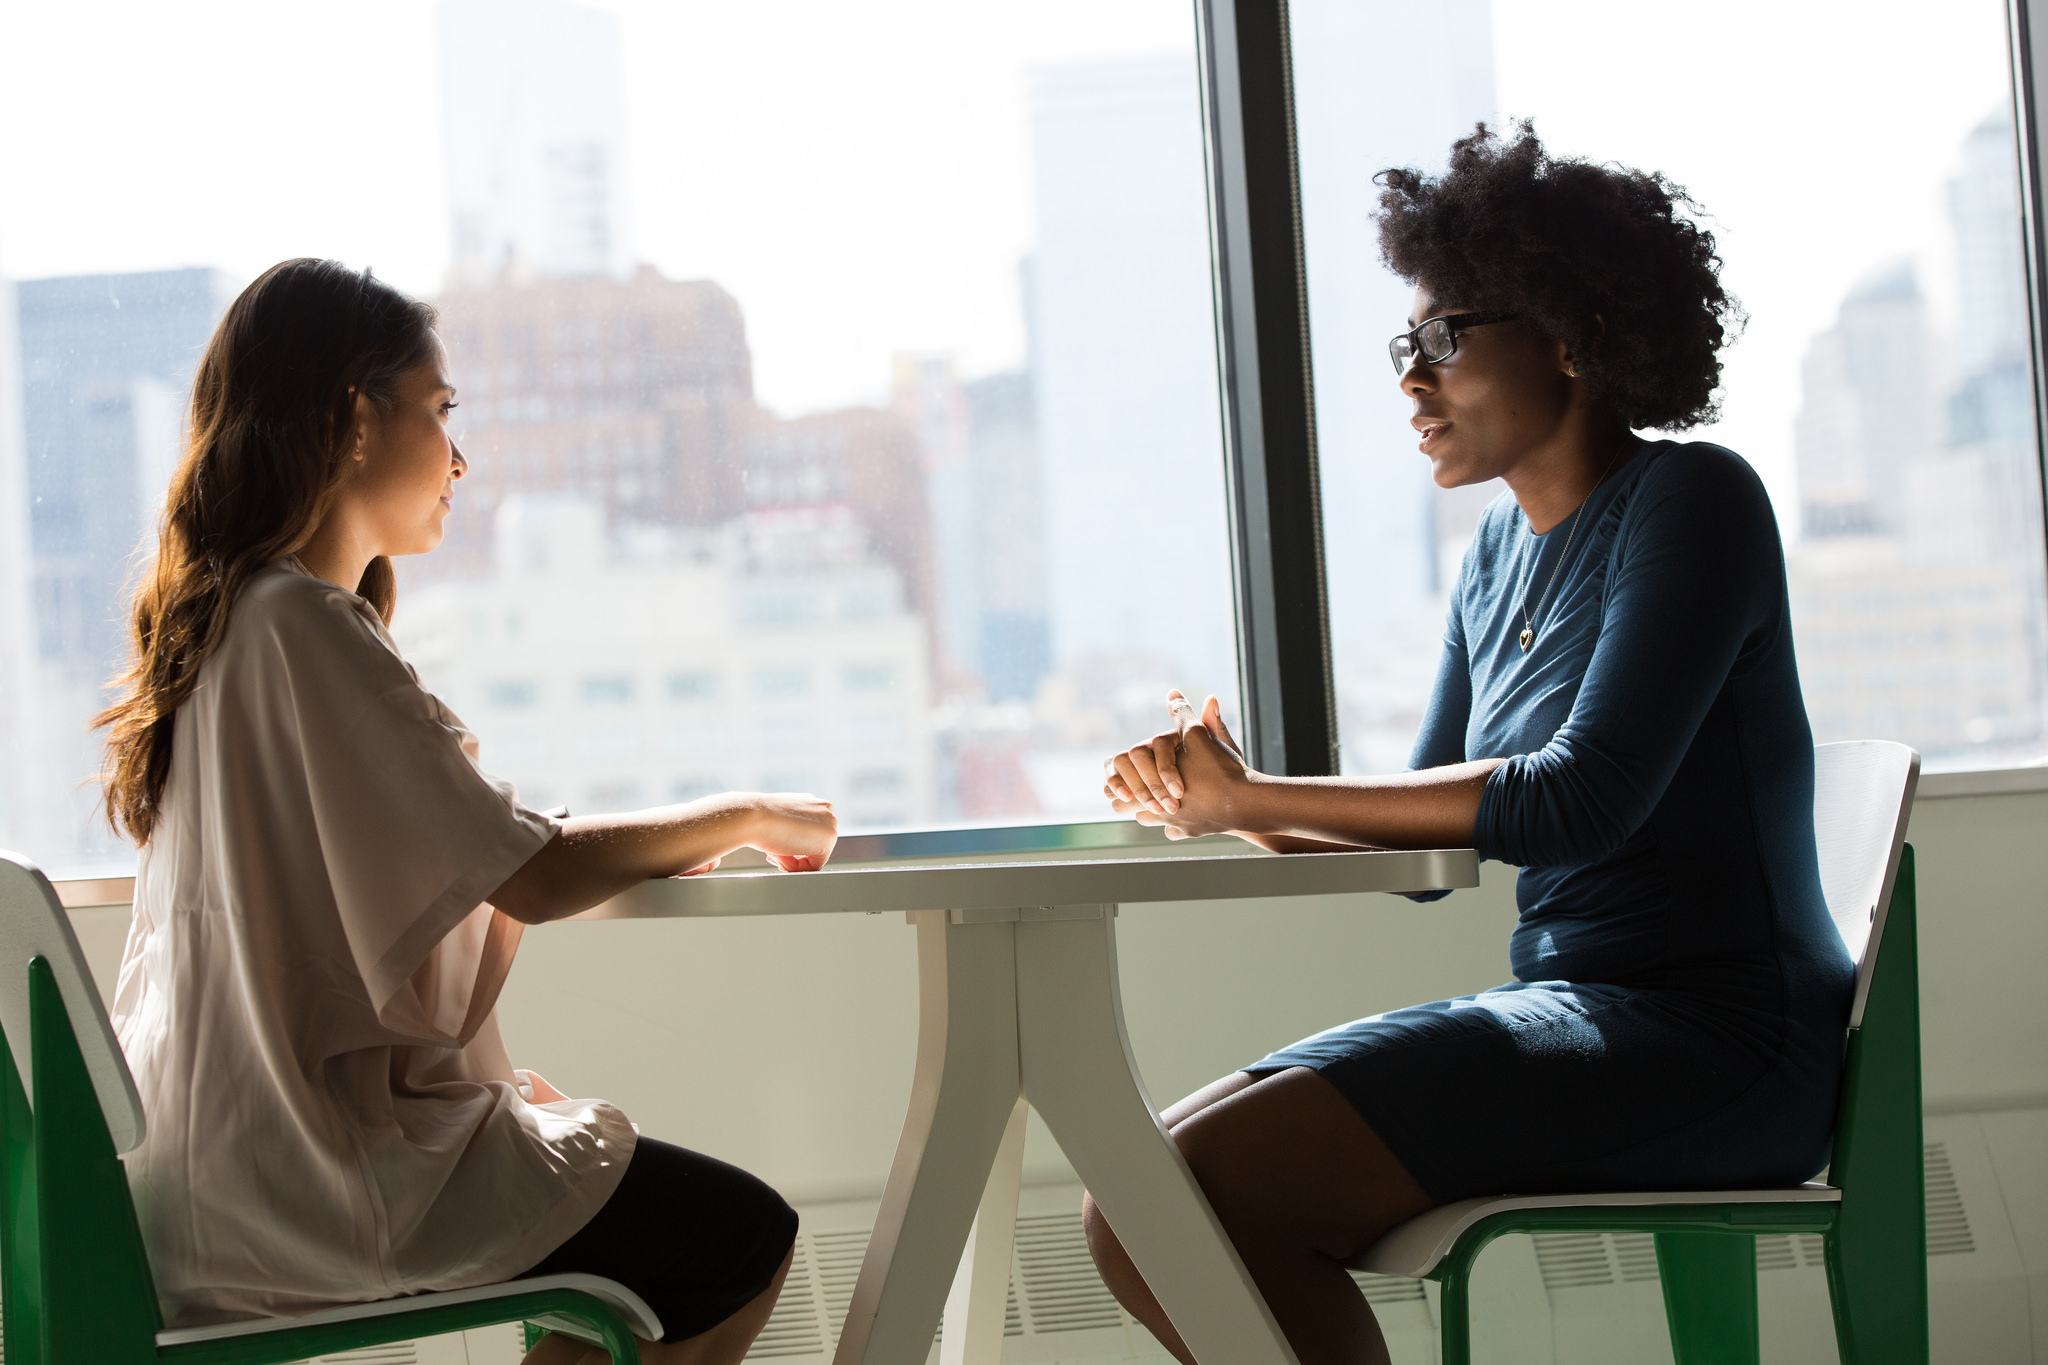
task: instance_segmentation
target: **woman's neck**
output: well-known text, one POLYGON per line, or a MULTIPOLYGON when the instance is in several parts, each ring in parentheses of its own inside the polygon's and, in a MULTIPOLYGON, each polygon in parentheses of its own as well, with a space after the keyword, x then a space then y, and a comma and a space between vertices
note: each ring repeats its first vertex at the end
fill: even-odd
POLYGON ((296 551, 296 558, 309 573, 352 592, 356 592, 375 553, 355 534, 343 509, 338 507, 328 513, 306 544, 296 551))
POLYGON ((1627 462, 1643 443, 1624 426, 1574 434, 1574 438, 1560 440, 1531 453, 1503 475, 1534 534, 1543 535, 1570 516, 1608 476, 1627 462))

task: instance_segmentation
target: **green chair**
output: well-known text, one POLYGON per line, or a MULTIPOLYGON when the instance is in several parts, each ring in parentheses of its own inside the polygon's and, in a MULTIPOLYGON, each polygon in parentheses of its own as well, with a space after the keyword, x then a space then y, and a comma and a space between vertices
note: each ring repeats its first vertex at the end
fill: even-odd
POLYGON ((1653 1233, 1676 1365, 1756 1365, 1759 1349, 1754 1237, 1760 1234, 1821 1235, 1839 1352, 1843 1365, 1926 1365, 1929 1352, 1913 852, 1903 839, 1920 763, 1916 751, 1895 743, 1855 742, 1817 747, 1815 819, 1822 884, 1830 914, 1858 968, 1833 1156, 1826 1180, 1791 1189, 1576 1194, 1471 1199, 1434 1209, 1394 1229, 1351 1264, 1356 1269, 1439 1282, 1442 1365, 1470 1365, 1469 1276, 1481 1249, 1505 1233, 1653 1233))
POLYGON ((166 1331, 119 1153, 135 1149, 145 1135, 142 1105, 67 917, 47 879, 25 859, 0 851, 0 1148, 0 1322, 7 1365, 268 1365, 507 1322, 531 1321, 610 1350, 615 1365, 640 1365, 635 1337, 658 1340, 663 1327, 648 1305, 624 1285, 592 1275, 555 1275, 340 1308, 306 1315, 166 1331))

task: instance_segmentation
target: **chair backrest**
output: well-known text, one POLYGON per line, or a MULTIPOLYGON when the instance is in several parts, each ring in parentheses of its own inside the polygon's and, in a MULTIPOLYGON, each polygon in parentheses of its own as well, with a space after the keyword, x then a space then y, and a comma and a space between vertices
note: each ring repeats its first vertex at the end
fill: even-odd
POLYGON ((146 1127, 140 1098, 68 917, 53 887, 37 867, 23 857, 0 849, 0 1025, 27 1093, 34 1095, 28 963, 39 955, 50 965, 116 1152, 127 1153, 142 1141, 146 1127))
POLYGON ((1848 1027, 1860 1028, 1899 867, 1920 766, 1920 755, 1908 745, 1884 741, 1853 741, 1816 746, 1814 819, 1821 884, 1829 913, 1859 973, 1848 1027))

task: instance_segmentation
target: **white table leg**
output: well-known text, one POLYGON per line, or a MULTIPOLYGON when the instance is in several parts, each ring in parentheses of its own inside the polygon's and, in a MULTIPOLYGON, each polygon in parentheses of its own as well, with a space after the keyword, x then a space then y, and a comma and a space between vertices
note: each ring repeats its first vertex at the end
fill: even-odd
POLYGON ((1016 925, 1012 922, 953 924, 945 912, 914 912, 919 958, 920 1020, 916 1066, 908 1114, 834 1358, 835 1365, 922 1365, 927 1360, 947 1293, 1019 1095, 1016 995, 1016 925))
POLYGON ((939 1365, 1000 1365, 1029 1106, 1019 1097, 1006 1129, 945 1306, 939 1365))
POLYGON ((1016 928, 1018 1031, 1024 1094, 1047 1124, 1190 1350, 1203 1365, 1299 1365, 1179 1151, 1157 1117, 1131 1055, 1121 1010, 1112 906, 1026 910, 1016 928))

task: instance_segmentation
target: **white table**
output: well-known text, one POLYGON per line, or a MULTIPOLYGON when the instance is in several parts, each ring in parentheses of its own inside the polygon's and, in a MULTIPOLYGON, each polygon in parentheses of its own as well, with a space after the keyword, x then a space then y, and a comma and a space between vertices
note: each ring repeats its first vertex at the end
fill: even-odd
POLYGON ((942 1365, 994 1365, 999 1360, 1028 1104, 1038 1111, 1195 1356, 1218 1365, 1298 1365, 1151 1102, 1129 1051, 1120 1000, 1114 931, 1117 904, 1476 887, 1477 857, 1470 849, 1274 856, 1203 848, 1196 855, 841 866, 810 874, 740 871, 648 883, 587 914, 594 919, 906 911, 918 934, 920 1035, 910 1106, 835 1356, 835 1365, 924 1365, 943 1313, 942 1365))

